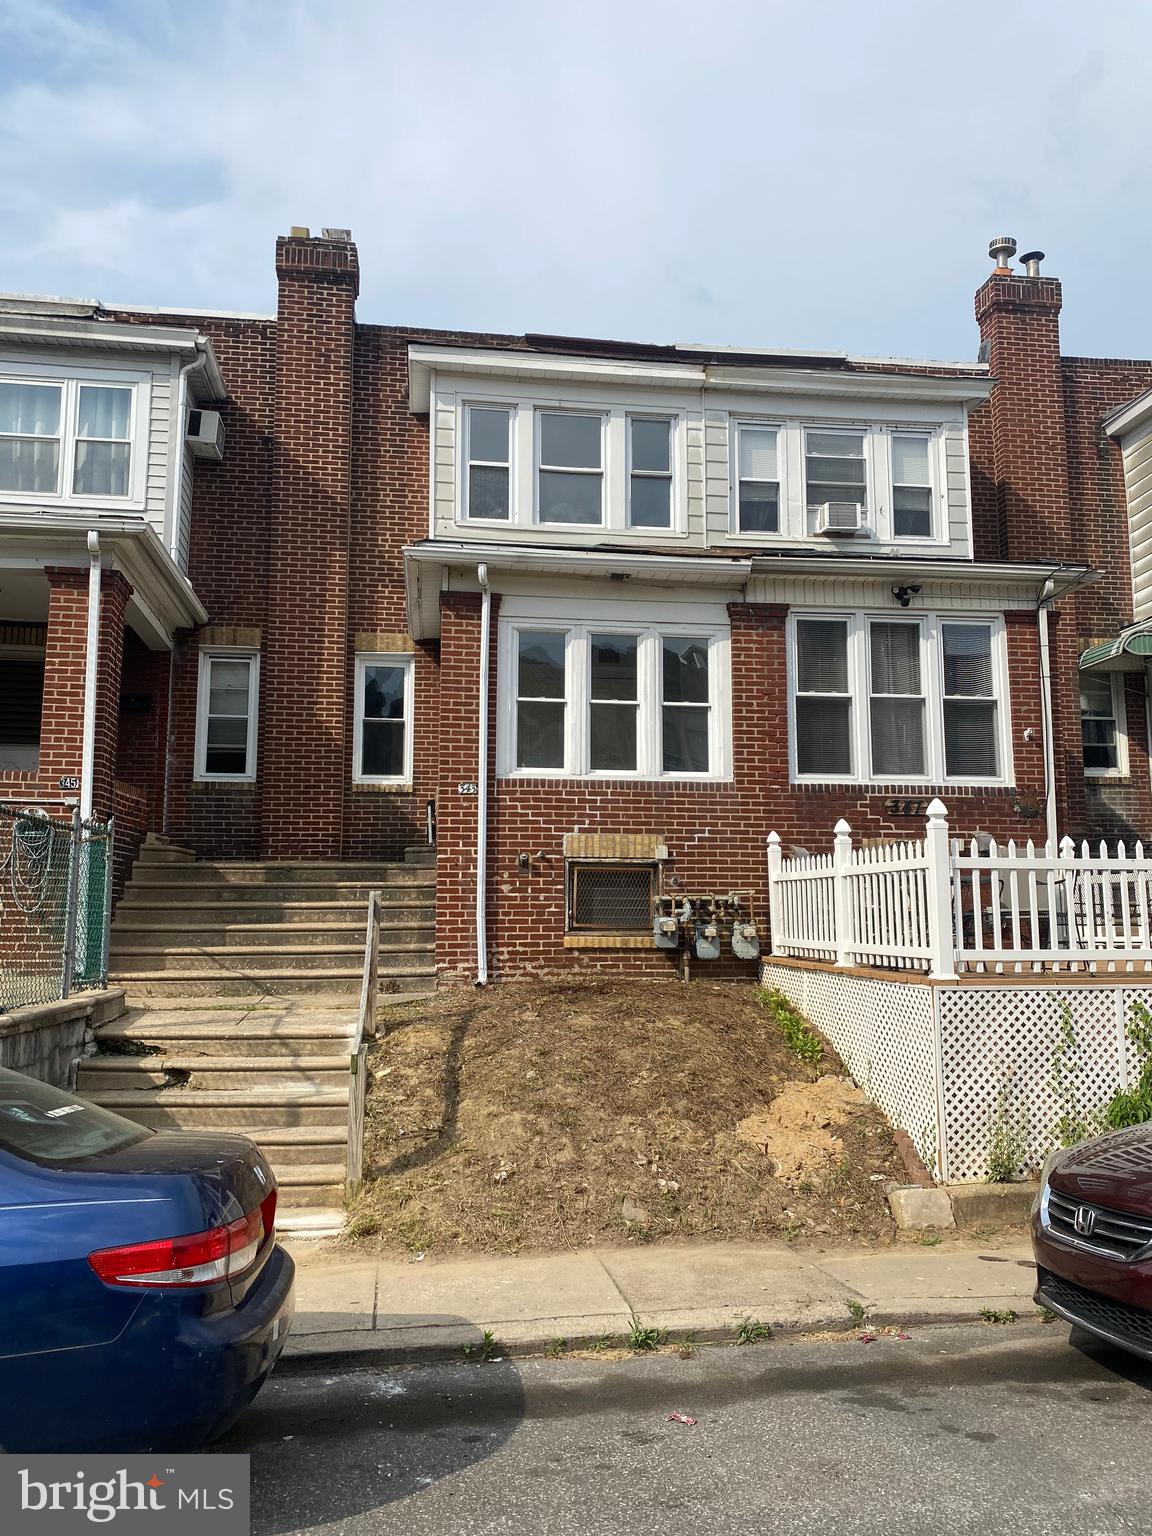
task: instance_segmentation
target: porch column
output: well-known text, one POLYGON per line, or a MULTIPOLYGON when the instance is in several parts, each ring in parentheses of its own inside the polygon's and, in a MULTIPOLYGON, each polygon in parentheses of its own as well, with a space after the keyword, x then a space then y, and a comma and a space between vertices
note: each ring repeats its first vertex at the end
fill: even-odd
MULTIPOLYGON (((79 791, 67 782, 80 779, 82 764, 88 582, 87 568, 48 567, 49 601, 45 653, 45 674, 39 761, 40 787, 45 798, 75 800, 79 791)), ((101 818, 112 814, 125 610, 133 589, 120 572, 103 571, 101 586, 93 787, 94 814, 101 818)))

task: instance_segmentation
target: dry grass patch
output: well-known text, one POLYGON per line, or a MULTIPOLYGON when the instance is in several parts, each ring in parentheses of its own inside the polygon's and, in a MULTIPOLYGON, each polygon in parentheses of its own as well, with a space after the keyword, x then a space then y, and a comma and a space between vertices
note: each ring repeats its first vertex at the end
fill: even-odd
POLYGON ((902 1177, 890 1130, 880 1113, 838 1078, 842 1068, 830 1051, 815 1065, 798 1060, 752 986, 579 981, 511 984, 481 992, 451 991, 383 1013, 384 1027, 372 1050, 365 1188, 354 1217, 358 1240, 386 1248, 441 1252, 514 1252, 665 1239, 890 1240, 892 1229, 880 1179, 902 1177), (750 1121, 771 1131, 761 1144, 749 1138, 750 1121))

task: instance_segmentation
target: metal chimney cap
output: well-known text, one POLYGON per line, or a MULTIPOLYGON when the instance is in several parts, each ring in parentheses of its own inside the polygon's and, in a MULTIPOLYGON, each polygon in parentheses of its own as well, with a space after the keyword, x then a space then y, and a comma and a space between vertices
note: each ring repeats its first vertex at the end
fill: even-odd
POLYGON ((1028 277, 1040 277, 1040 264, 1045 258, 1045 252, 1038 250, 1034 250, 1023 254, 1020 258, 1028 277))
POLYGON ((1005 236, 999 236, 990 241, 988 249, 989 256, 1001 266, 1007 265, 1007 259, 1014 255, 1017 249, 1017 242, 1013 237, 1005 236))

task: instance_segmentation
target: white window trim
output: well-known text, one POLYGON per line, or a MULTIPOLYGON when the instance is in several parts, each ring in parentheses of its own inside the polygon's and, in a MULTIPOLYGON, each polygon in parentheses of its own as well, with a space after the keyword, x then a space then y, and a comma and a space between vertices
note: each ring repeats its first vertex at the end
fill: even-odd
POLYGON ((732 769, 730 629, 673 620, 650 623, 627 622, 608 617, 594 622, 522 618, 500 621, 497 772, 501 777, 524 779, 577 779, 589 782, 622 780, 650 782, 677 781, 708 783, 729 781, 732 769), (634 635, 640 639, 638 663, 637 770, 593 770, 589 767, 591 706, 589 640, 592 633, 634 635), (526 768, 516 766, 518 636, 523 631, 565 634, 564 767, 526 768), (662 638, 669 635, 707 639, 709 650, 709 772, 663 771, 662 711, 663 707, 662 638))
POLYGON ((64 367, 15 359, 9 355, 0 359, 0 382, 36 385, 58 385, 61 389, 60 460, 58 486, 56 492, 22 492, 0 489, 0 504, 96 507, 102 509, 139 509, 145 506, 147 479, 148 437, 152 375, 145 371, 86 367, 79 365, 64 367), (129 432, 130 454, 129 492, 123 496, 82 495, 73 491, 78 424, 79 392, 82 385, 105 386, 132 390, 132 402, 129 432))
POLYGON ((197 782, 247 783, 256 781, 257 770, 260 652, 251 647, 202 647, 199 653, 194 764, 193 779, 197 782), (208 709, 210 693, 210 664, 213 659, 250 660, 248 710, 248 728, 246 746, 247 771, 242 774, 227 774, 209 773, 206 768, 208 709))
MULTIPOLYGON (((665 405, 657 400, 606 404, 599 399, 550 401, 494 392, 482 394, 462 393, 455 398, 453 507, 456 526, 499 531, 528 530, 550 536, 622 533, 633 539, 686 540, 688 536, 688 409, 681 403, 665 405), (602 516, 599 522, 580 523, 541 522, 538 515, 540 416, 545 413, 600 417, 602 421, 602 516), (467 505, 468 455, 468 411, 473 408, 510 410, 510 515, 508 519, 469 518, 467 505), (630 438, 628 423, 632 417, 667 420, 670 424, 672 481, 670 527, 630 525, 630 438)), ((435 503, 436 444, 432 444, 430 494, 435 503)), ((435 528, 435 512, 430 527, 435 528)))
POLYGON ((942 422, 921 422, 802 418, 784 418, 741 411, 728 415, 729 493, 728 540, 758 546, 771 542, 825 548, 866 549, 869 542, 916 548, 947 547, 950 535, 945 450, 947 425, 942 422), (838 540, 814 533, 815 514, 809 514, 807 502, 806 445, 808 431, 864 435, 866 513, 863 520, 868 535, 838 540), (741 428, 771 428, 778 432, 779 528, 777 533, 742 532, 739 527, 739 433, 741 428), (894 528, 891 438, 896 434, 928 438, 932 525, 929 537, 895 536, 894 528))
POLYGON ((790 782, 801 784, 901 785, 953 785, 969 787, 1007 787, 1014 783, 1006 638, 1002 614, 953 611, 904 613, 872 608, 848 611, 831 609, 793 610, 788 616, 787 633, 789 766, 790 782), (853 771, 844 774, 800 773, 797 764, 797 623, 801 620, 847 621, 851 735, 853 771), (921 682, 925 704, 925 773, 877 775, 871 771, 870 686, 869 651, 872 622, 918 622, 921 628, 921 682), (950 776, 945 772, 944 689, 941 625, 949 624, 980 624, 990 627, 993 676, 995 695, 999 774, 992 777, 950 776))
POLYGON ((1130 773, 1125 691, 1122 672, 1114 671, 1105 675, 1110 683, 1116 739, 1117 765, 1113 768, 1103 769, 1084 766, 1084 777, 1094 779, 1127 779, 1130 773))
POLYGON ((653 410, 627 410, 625 414, 625 524, 628 531, 641 535, 660 536, 675 531, 677 502, 679 493, 677 467, 677 423, 675 413, 653 410), (668 430, 668 471, 634 470, 632 460, 632 423, 637 420, 666 423, 668 430), (632 520, 632 477, 669 482, 669 520, 667 525, 634 524, 632 520))
POLYGON ((540 405, 533 413, 532 508, 533 526, 547 530, 601 530, 607 525, 610 444, 609 440, 610 412, 591 407, 540 405), (600 464, 598 468, 544 464, 542 457, 542 420, 545 415, 567 415, 600 420, 600 464), (552 522, 543 520, 540 515, 540 475, 543 470, 598 479, 600 487, 600 518, 589 522, 552 522))
POLYGON ((358 653, 355 658, 354 725, 352 783, 368 785, 379 784, 410 786, 413 781, 414 730, 414 656, 411 652, 401 653, 358 653), (369 775, 362 772, 363 724, 363 689, 365 669, 373 665, 401 666, 404 673, 404 756, 402 773, 396 775, 369 775))
POLYGON ((457 495, 457 521, 497 529, 510 527, 516 523, 517 487, 516 442, 518 409, 514 403, 468 399, 462 401, 459 419, 460 465, 457 495), (473 517, 470 511, 470 469, 473 462, 492 467, 504 467, 493 461, 471 459, 471 412, 475 409, 500 410, 509 414, 508 464, 509 514, 507 518, 473 517))

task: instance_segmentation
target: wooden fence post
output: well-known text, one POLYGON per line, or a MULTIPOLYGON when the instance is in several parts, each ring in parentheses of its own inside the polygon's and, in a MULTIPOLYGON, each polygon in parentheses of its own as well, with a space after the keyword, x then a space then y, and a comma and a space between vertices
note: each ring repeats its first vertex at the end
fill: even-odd
POLYGON ((935 979, 956 980, 955 945, 952 893, 951 888, 952 874, 947 809, 938 798, 933 798, 928 807, 925 843, 930 962, 929 974, 935 979))
POLYGON ((855 957, 852 949, 851 914, 849 898, 849 882, 848 873, 851 866, 852 852, 851 826, 842 818, 836 822, 833 849, 833 907, 835 931, 835 965, 847 966, 853 963, 855 957))

